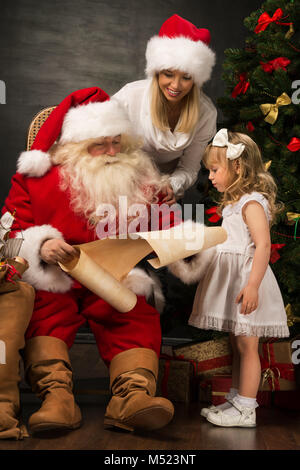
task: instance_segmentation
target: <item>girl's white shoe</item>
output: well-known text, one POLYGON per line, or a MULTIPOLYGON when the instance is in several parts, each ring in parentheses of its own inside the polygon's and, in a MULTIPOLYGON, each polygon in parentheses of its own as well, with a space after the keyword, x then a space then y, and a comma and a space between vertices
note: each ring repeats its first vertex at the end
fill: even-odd
POLYGON ((201 409, 200 415, 204 417, 205 418, 207 418, 209 412, 217 412, 219 410, 216 406, 212 405, 212 406, 204 408, 201 409))
POLYGON ((203 417, 207 418, 209 412, 218 412, 219 410, 223 411, 231 407, 231 405, 227 400, 226 402, 216 406, 214 405, 209 406, 211 407, 202 408, 201 412, 200 413, 203 417))
POLYGON ((230 388, 229 394, 228 392, 225 397, 227 401, 224 403, 214 406, 216 405, 211 405, 210 407, 202 408, 200 415, 206 418, 207 418, 209 412, 216 412, 220 410, 222 410, 222 411, 231 407, 231 400, 237 395, 238 391, 236 388, 230 388))
POLYGON ((209 411, 207 415, 207 421, 218 426, 229 427, 256 427, 256 413, 255 408, 250 408, 243 406, 242 407, 234 397, 230 402, 239 412, 239 414, 227 414, 221 410, 213 411, 209 411))

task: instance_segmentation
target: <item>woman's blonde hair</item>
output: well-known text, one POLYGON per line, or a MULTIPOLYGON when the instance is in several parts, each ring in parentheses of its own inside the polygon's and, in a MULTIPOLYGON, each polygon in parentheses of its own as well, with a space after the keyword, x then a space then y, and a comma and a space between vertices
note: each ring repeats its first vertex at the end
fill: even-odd
MULTIPOLYGON (((182 99, 182 109, 176 131, 184 133, 192 133, 199 119, 200 109, 200 91, 196 84, 194 83, 192 88, 188 94, 182 99)), ((168 102, 161 90, 158 83, 158 75, 152 77, 150 106, 152 122, 153 122, 154 126, 163 131, 169 130, 170 126, 168 120, 168 108, 167 106, 168 102)))
POLYGON ((248 135, 240 133, 228 131, 228 142, 235 144, 241 143, 246 146, 241 156, 233 160, 226 158, 226 147, 217 147, 210 144, 206 148, 203 159, 204 165, 209 169, 215 162, 225 167, 229 174, 229 185, 223 193, 218 210, 220 214, 225 206, 236 203, 243 195, 256 191, 262 194, 268 201, 271 220, 270 223, 274 223, 277 214, 283 210, 283 203, 276 203, 277 186, 272 176, 266 169, 262 159, 261 151, 257 145, 248 135), (239 173, 235 172, 238 167, 239 173))

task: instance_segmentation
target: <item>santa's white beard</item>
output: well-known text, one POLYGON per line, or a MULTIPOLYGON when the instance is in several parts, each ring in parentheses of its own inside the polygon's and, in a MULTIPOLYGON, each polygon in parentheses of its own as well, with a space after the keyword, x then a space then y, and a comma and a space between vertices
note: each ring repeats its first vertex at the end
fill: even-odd
POLYGON ((89 153, 81 151, 81 155, 73 155, 69 157, 67 162, 61 167, 61 186, 63 190, 69 189, 71 198, 71 207, 76 213, 85 215, 93 224, 97 221, 96 211, 102 204, 110 204, 117 209, 119 206, 119 200, 120 196, 126 197, 128 207, 133 204, 140 203, 149 204, 157 201, 156 196, 160 190, 163 184, 163 180, 156 169, 152 165, 150 158, 141 151, 136 151, 129 154, 120 153, 115 156, 103 155, 92 157, 89 153))

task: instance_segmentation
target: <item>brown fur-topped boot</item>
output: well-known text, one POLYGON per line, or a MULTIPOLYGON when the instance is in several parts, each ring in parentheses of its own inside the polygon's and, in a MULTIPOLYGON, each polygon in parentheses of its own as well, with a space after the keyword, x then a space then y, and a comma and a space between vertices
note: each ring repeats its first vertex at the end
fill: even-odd
POLYGON ((167 425, 173 417, 174 411, 173 405, 169 400, 159 397, 155 397, 158 368, 158 359, 156 354, 153 350, 144 348, 134 348, 120 353, 114 357, 110 365, 110 382, 112 397, 107 407, 104 422, 105 426, 112 426, 121 428, 129 431, 140 430, 152 430, 159 429, 167 425))
POLYGON ((72 375, 72 370, 69 358, 68 349, 64 341, 54 337, 44 336, 38 336, 30 339, 26 342, 25 357, 25 368, 26 377, 33 390, 43 401, 41 408, 36 412, 30 416, 28 424, 31 433, 41 432, 51 430, 71 430, 79 428, 81 424, 81 412, 75 400, 72 390, 73 386, 72 375))
POLYGON ((26 262, 20 258, 18 259, 24 262, 19 263, 14 260, 6 260, 5 264, 0 267, 0 374, 0 439, 13 439, 17 440, 28 436, 27 430, 20 422, 20 410, 19 383, 21 379, 20 374, 20 355, 19 351, 24 348, 25 344, 24 335, 32 315, 35 293, 33 287, 26 283, 18 280, 19 276, 13 275, 9 282, 6 278, 10 266, 15 267, 20 275, 26 270, 26 262))

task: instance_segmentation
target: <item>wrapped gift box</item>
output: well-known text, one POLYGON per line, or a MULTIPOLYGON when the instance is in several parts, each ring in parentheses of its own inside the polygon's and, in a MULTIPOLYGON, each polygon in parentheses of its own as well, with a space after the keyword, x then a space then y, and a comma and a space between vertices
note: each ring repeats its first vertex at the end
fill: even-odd
MULTIPOLYGON (((226 400, 225 395, 229 392, 232 383, 232 379, 231 375, 225 374, 217 374, 208 379, 205 381, 200 383, 199 388, 199 398, 205 398, 207 399, 198 401, 205 401, 211 404, 216 406, 220 404, 225 403, 226 400)), ((257 401, 260 406, 264 407, 268 407, 272 406, 273 398, 272 392, 268 391, 259 391, 257 395, 257 401)))
POLYGON ((211 379, 211 401, 214 406, 224 403, 226 400, 225 396, 229 391, 232 383, 232 379, 231 375, 220 374, 214 375, 211 379))
POLYGON ((298 336, 291 342, 293 352, 292 355, 292 360, 294 365, 295 371, 295 380, 297 389, 300 389, 300 336, 298 336))
POLYGON ((292 345, 295 339, 278 339, 273 338, 264 340, 259 343, 259 353, 262 371, 262 377, 259 389, 261 391, 287 391, 296 389, 295 374, 295 367, 293 363, 292 356, 293 352, 292 345))
POLYGON ((230 374, 232 369, 232 353, 229 338, 225 337, 226 338, 217 339, 200 343, 196 343, 183 346, 178 346, 173 348, 174 356, 192 361, 196 362, 196 372, 201 380, 212 376, 217 373, 230 374))
POLYGON ((275 406, 280 408, 292 410, 300 410, 300 390, 293 390, 291 391, 278 391, 274 392, 274 402, 275 406))
POLYGON ((179 359, 175 357, 169 357, 162 355, 159 361, 159 368, 157 386, 157 395, 162 396, 176 402, 183 402, 188 403, 196 398, 195 384, 196 386, 195 377, 195 369, 192 363, 188 361, 179 359))
POLYGON ((198 401, 201 402, 212 403, 212 395, 211 384, 211 380, 207 379, 208 380, 201 381, 199 382, 198 387, 198 401))

